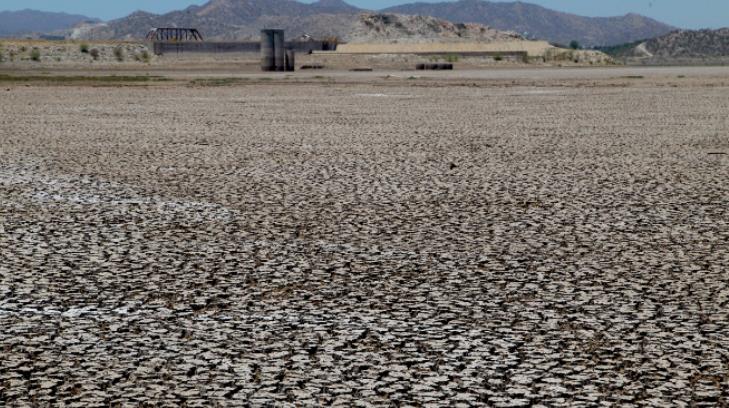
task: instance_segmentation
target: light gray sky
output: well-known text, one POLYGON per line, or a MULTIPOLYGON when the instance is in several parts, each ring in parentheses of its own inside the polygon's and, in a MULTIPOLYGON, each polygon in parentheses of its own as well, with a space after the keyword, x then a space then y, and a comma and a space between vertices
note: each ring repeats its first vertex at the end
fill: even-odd
MULTIPOLYGON (((631 12, 639 13, 682 28, 716 28, 729 26, 729 0, 528 0, 530 2, 554 9, 589 16, 606 16, 621 15, 631 12)), ((184 8, 192 4, 204 4, 206 0, 71 0, 0 0, 0 10, 18 10, 27 8, 51 11, 59 11, 82 14, 107 20, 122 17, 136 10, 143 10, 158 13, 184 8)), ((409 2, 413 0, 350 0, 349 3, 366 9, 377 9, 409 2)), ((419 0, 429 2, 434 0, 419 0)))

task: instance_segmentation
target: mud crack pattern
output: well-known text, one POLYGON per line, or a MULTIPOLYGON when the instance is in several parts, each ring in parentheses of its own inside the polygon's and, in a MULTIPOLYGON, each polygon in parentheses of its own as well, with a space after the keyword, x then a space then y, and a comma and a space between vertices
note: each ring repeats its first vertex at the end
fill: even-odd
POLYGON ((729 162, 727 141, 729 100, 726 88, 687 86, 575 87, 554 85, 546 88, 382 85, 253 85, 216 89, 170 86, 147 88, 22 87, 9 90, 0 104, 0 405, 78 407, 152 405, 175 406, 544 406, 726 406, 729 395, 729 162))

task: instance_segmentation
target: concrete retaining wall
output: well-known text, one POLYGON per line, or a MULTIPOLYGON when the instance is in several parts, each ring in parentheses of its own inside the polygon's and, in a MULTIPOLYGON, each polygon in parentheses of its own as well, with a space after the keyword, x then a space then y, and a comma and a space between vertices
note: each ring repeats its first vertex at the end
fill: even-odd
MULTIPOLYGON (((156 42, 152 43, 152 48, 156 55, 188 53, 260 53, 260 42, 256 41, 248 42, 156 42)), ((314 51, 326 50, 332 47, 327 42, 319 41, 308 41, 306 42, 286 42, 285 48, 292 49, 298 53, 308 53, 314 51)))
POLYGON ((485 55, 501 53, 526 53, 529 57, 538 56, 543 56, 547 49, 555 48, 545 41, 507 41, 505 42, 481 43, 404 43, 388 44, 354 43, 342 44, 337 47, 337 52, 356 54, 420 54, 424 55, 443 54, 480 54, 485 55))

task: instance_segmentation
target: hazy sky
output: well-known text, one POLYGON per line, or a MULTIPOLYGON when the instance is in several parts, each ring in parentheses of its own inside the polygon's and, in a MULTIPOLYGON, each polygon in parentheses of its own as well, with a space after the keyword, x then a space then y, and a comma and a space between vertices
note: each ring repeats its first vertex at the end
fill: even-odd
MULTIPOLYGON (((529 0, 527 1, 555 9, 590 16, 604 16, 621 15, 630 12, 640 13, 682 28, 715 28, 729 26, 729 0, 529 0)), ((203 4, 205 0, 52 0, 0 0, 0 10, 17 10, 27 8, 83 14, 108 20, 124 16, 135 10, 144 10, 157 13, 182 8, 192 4, 203 4)), ((363 8, 374 9, 410 2, 415 0, 348 0, 349 3, 363 8)), ((432 2, 434 0, 419 0, 432 2)))

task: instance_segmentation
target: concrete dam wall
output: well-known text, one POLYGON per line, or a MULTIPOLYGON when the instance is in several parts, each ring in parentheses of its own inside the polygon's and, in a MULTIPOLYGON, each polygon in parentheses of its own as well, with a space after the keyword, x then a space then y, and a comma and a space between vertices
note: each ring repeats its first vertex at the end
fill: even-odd
MULTIPOLYGON (((156 55, 172 54, 177 53, 260 53, 261 49, 261 45, 259 41, 252 41, 248 42, 152 42, 152 49, 156 55)), ((315 51, 324 51, 336 49, 336 45, 325 41, 294 41, 285 43, 285 48, 290 49, 298 53, 309 53, 315 51)))

